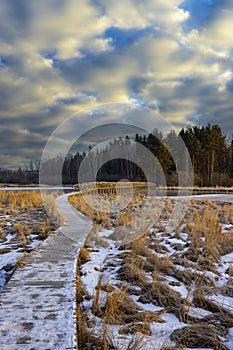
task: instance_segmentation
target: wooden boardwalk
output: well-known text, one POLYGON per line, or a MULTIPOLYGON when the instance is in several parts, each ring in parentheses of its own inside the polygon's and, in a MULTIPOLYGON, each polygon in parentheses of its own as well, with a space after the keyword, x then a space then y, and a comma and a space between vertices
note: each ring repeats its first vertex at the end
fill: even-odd
POLYGON ((51 236, 43 242, 40 248, 27 258, 27 265, 18 268, 0 295, 0 350, 51 350, 55 349, 66 350, 75 348, 76 339, 75 310, 75 267, 77 252, 84 242, 86 237, 92 226, 91 222, 85 217, 74 209, 68 202, 68 195, 64 195, 57 198, 58 208, 65 218, 66 221, 63 227, 59 229, 57 234, 51 236))

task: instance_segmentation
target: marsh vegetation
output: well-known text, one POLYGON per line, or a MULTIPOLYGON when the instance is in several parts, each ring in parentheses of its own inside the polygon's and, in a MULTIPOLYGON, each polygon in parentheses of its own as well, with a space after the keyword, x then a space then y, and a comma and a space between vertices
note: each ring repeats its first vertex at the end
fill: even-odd
MULTIPOLYGON (((81 195, 70 197, 73 205, 93 220, 93 228, 79 254, 77 273, 77 331, 80 349, 191 349, 232 349, 233 345, 233 204, 201 200, 192 200, 184 217, 177 228, 171 232, 168 226, 169 218, 176 203, 176 199, 166 199, 165 205, 161 204, 159 199, 137 195, 120 211, 110 214, 102 208, 108 196, 103 194, 103 203, 99 202, 98 207, 84 199, 81 195), (124 239, 128 232, 135 231, 131 241, 124 239)), ((122 199, 116 194, 112 194, 108 205, 120 203, 122 199)))
POLYGON ((55 228, 54 221, 52 223, 50 217, 56 217, 56 221, 58 226, 62 223, 61 218, 58 213, 56 208, 55 201, 56 195, 52 194, 46 195, 43 200, 47 201, 47 205, 50 209, 49 216, 45 209, 40 193, 32 191, 19 191, 15 192, 11 191, 0 191, 0 291, 17 267, 19 265, 25 264, 27 256, 37 247, 41 244, 41 242, 54 232, 55 228))

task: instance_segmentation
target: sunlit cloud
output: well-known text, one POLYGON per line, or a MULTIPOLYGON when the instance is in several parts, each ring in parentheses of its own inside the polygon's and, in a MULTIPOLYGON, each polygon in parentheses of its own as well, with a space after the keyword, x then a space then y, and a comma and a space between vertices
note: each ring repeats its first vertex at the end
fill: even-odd
POLYGON ((17 161, 28 157, 27 146, 32 156, 40 154, 50 134, 61 122, 71 114, 86 108, 105 102, 131 102, 157 110, 170 120, 177 129, 191 123, 217 123, 225 129, 232 129, 231 112, 233 105, 232 95, 233 87, 232 65, 233 55, 232 28, 233 5, 230 0, 222 2, 218 0, 142 0, 128 0, 122 1, 104 0, 86 1, 66 0, 48 0, 34 1, 16 0, 12 2, 2 0, 0 6, 0 100, 1 104, 0 117, 3 125, 8 131, 8 139, 2 138, 4 160, 12 156, 17 161), (27 136, 22 137, 23 130, 27 130, 39 142, 35 143, 27 136), (16 158, 14 145, 18 144, 16 158), (12 132, 17 130, 17 136, 12 132))

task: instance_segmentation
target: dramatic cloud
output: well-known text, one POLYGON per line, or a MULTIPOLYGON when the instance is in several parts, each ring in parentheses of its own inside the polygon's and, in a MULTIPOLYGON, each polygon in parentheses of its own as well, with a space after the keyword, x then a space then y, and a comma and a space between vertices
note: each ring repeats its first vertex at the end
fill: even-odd
POLYGON ((0 8, 0 107, 2 155, 1 166, 19 166, 21 160, 38 158, 49 136, 56 127, 71 114, 85 108, 105 102, 132 102, 158 110, 173 123, 177 130, 190 123, 206 124, 208 122, 217 123, 226 130, 232 130, 233 90, 233 52, 232 29, 233 5, 230 0, 127 0, 123 1, 105 0, 40 0, 17 0, 13 1, 1 0, 0 8))

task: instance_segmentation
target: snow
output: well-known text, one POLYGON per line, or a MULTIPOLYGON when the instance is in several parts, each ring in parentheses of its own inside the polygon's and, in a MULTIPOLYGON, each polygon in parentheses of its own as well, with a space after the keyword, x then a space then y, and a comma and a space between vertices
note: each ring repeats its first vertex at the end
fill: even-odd
POLYGON ((225 344, 228 348, 229 350, 233 350, 233 327, 231 328, 229 328, 227 338, 227 342, 225 344))
POLYGON ((99 232, 99 236, 104 237, 104 236, 107 237, 111 235, 111 234, 115 231, 111 229, 111 230, 104 229, 99 232))
POLYGON ((233 252, 230 253, 221 257, 221 261, 224 263, 231 263, 229 264, 233 263, 233 252))
POLYGON ((231 312, 233 312, 233 298, 226 296, 224 296, 220 294, 216 294, 216 295, 209 296, 208 299, 213 301, 218 305, 223 308, 231 312))
POLYGON ((16 261, 18 257, 23 255, 23 253, 19 253, 15 251, 11 251, 11 252, 5 254, 1 254, 0 257, 0 269, 1 269, 5 266, 9 264, 15 264, 16 261))
POLYGON ((84 276, 81 277, 82 282, 84 287, 88 293, 89 294, 93 296, 95 292, 95 288, 98 283, 100 273, 99 271, 105 259, 109 253, 109 249, 106 249, 102 248, 96 252, 92 252, 91 255, 91 260, 87 262, 82 266, 81 270, 84 276))
POLYGON ((174 237, 175 238, 170 238, 167 240, 171 243, 170 244, 174 245, 177 244, 184 245, 187 243, 183 241, 184 240, 178 239, 174 237))
POLYGON ((164 310, 164 308, 159 306, 155 306, 154 304, 150 303, 145 303, 145 304, 138 301, 136 300, 140 297, 139 296, 135 296, 131 295, 131 296, 137 303, 140 307, 146 311, 157 312, 164 310))
MULTIPOLYGON (((68 254, 68 262, 61 258, 54 266, 53 262, 45 261, 38 262, 32 258, 30 264, 19 271, 11 281, 18 284, 17 293, 14 294, 16 299, 12 301, 12 296, 4 295, 0 313, 1 328, 7 332, 7 326, 15 320, 36 323, 36 326, 26 332, 21 330, 21 336, 28 335, 32 340, 38 339, 35 350, 42 349, 41 344, 47 340, 46 347, 50 349, 64 349, 64 343, 62 347, 54 345, 59 342, 59 334, 69 339, 65 346, 74 347, 76 343, 74 321, 76 311, 74 281, 77 261, 68 254), (64 285, 48 293, 48 287, 44 288, 40 283, 49 279, 50 283, 64 280, 64 274, 66 279, 64 285), (38 285, 27 284, 32 274, 38 285), (54 314, 55 320, 44 318, 54 314), (64 312, 64 299, 67 306, 64 312), (34 315, 39 318, 35 321, 34 315), (9 312, 14 308, 14 313, 9 312), (3 315, 7 315, 6 320, 3 315), (38 331, 43 328, 43 332, 38 331), (3 316, 1 319, 1 311, 3 316)), ((101 274, 103 277, 103 284, 108 283, 114 286, 119 282, 117 272, 122 260, 117 256, 127 251, 119 251, 109 239, 109 248, 90 249, 91 260, 81 266, 81 281, 88 294, 93 298, 101 274)), ((143 350, 159 349, 165 346, 175 346, 170 339, 171 334, 174 330, 188 326, 171 313, 164 313, 161 317, 165 323, 151 323, 152 336, 145 336, 143 350)), ((155 235, 169 251, 157 255, 162 257, 171 256, 179 251, 175 245, 181 245, 182 253, 187 249, 182 248, 187 242, 189 237, 187 233, 180 233, 178 237, 162 232, 155 235)), ((233 252, 221 257, 220 265, 216 267, 221 277, 208 270, 205 275, 212 279, 218 276, 217 287, 223 287, 229 277, 224 273, 233 261, 233 252)), ((132 338, 131 335, 118 335, 120 326, 109 326, 109 334, 115 339, 119 349, 123 350, 127 349, 127 345, 132 338)), ((165 308, 149 303, 145 304, 138 302, 139 297, 135 292, 141 290, 139 286, 135 286, 130 296, 142 310, 153 312, 163 311, 165 308)), ((168 282, 179 282, 175 277, 163 275, 170 288, 180 293, 181 299, 186 299, 191 291, 182 283, 178 286, 172 285, 168 282)), ((208 298, 231 312, 233 311, 233 299, 219 293, 208 298)), ((3 350, 11 350, 16 349, 12 342, 16 339, 20 327, 10 330, 8 340, 3 338, 3 350)), ((91 313, 92 300, 84 300, 82 305, 96 322, 94 332, 98 335, 101 330, 102 324, 100 318, 95 318, 91 313)), ((187 310, 188 315, 201 319, 213 313, 197 307, 189 306, 187 310)), ((42 245, 42 249, 34 255, 43 254, 46 249, 50 250, 55 238, 49 237, 42 245)), ((207 195, 197 196, 217 200, 221 199, 225 201, 226 197, 233 202, 233 195, 207 195)), ((229 328, 226 343, 229 350, 233 350, 233 328, 229 328)), ((102 229, 98 235, 108 237, 114 232, 110 229, 102 229)), ((18 253, 14 251, 14 255, 3 254, 4 261, 16 259, 18 253)), ((77 249, 78 239, 73 233, 68 236, 77 249)), ((25 349, 31 349, 32 344, 30 345, 17 345, 17 350, 25 349)), ((3 245, 7 246, 11 241, 13 235, 8 235, 3 245)), ((176 268, 183 271, 187 269, 183 265, 175 264, 176 268)), ((40 242, 35 239, 31 244, 32 248, 36 247, 40 242)), ((106 292, 101 291, 101 297, 102 303, 106 296, 106 292)), ((192 348, 192 350, 213 350, 210 348, 192 348)), ((198 271, 193 268, 189 270, 202 275, 203 271, 198 271)), ((65 224, 66 232, 69 228, 69 223, 65 224)), ((147 274, 150 281, 153 274, 147 274)), ((233 226, 225 225, 226 230, 233 226)), ((154 233, 152 227, 149 232, 154 233)), ((86 217, 80 214, 81 219, 86 217)))
POLYGON ((208 311, 197 307, 190 306, 189 305, 186 309, 189 316, 194 317, 200 319, 204 318, 208 316, 212 315, 212 313, 208 311))
MULTIPOLYGON (((0 250, 6 249, 10 249, 10 251, 6 253, 2 254, 0 254, 0 291, 2 290, 6 283, 6 281, 9 275, 13 272, 14 267, 15 266, 18 258, 23 257, 24 253, 22 251, 22 246, 21 248, 20 243, 18 240, 14 240, 15 237, 16 239, 16 234, 9 232, 6 236, 3 242, 0 242, 0 250), (6 272, 4 269, 7 265, 12 265, 12 267, 11 271, 6 272)), ((27 249, 33 250, 34 249, 38 247, 42 242, 42 240, 39 240, 37 235, 35 234, 31 234, 30 237, 30 241, 28 241, 27 245, 27 249)), ((8 221, 7 220, 6 225, 9 229, 14 226, 12 222, 16 220, 16 219, 7 214, 7 219, 12 221, 8 221)))
MULTIPOLYGON (((174 330, 181 328, 182 328, 186 325, 182 322, 180 322, 178 318, 173 314, 167 313, 162 316, 162 319, 166 322, 164 323, 152 323, 151 325, 152 335, 150 343, 150 347, 153 343, 154 348, 158 348, 159 349, 165 345, 168 346, 173 344, 170 339, 170 336, 174 330)), ((144 348, 147 349, 152 349, 151 347, 149 348, 144 348)))
POLYGON ((184 299, 188 296, 188 292, 187 288, 183 285, 179 286, 174 286, 170 285, 169 287, 176 291, 180 293, 181 297, 184 299))
MULTIPOLYGON (((175 256, 178 258, 174 264, 176 269, 182 271, 189 271, 195 276, 204 274, 217 288, 223 287, 229 279, 229 275, 225 273, 233 260, 233 252, 222 257, 215 267, 217 272, 196 269, 196 264, 190 260, 189 263, 192 268, 177 264, 177 260, 189 249, 189 235, 185 230, 185 225, 183 225, 181 231, 185 231, 178 233, 157 232, 156 227, 150 227, 149 232, 151 234, 150 238, 154 238, 161 247, 166 247, 167 251, 155 253, 158 257, 167 258, 175 256)), ((82 273, 83 271, 82 281, 89 294, 93 296, 95 293, 95 289, 101 274, 103 284, 107 281, 113 286, 120 282, 117 272, 122 260, 116 257, 119 254, 125 253, 125 251, 118 251, 110 241, 110 249, 102 248, 98 248, 98 252, 91 252, 91 260, 82 266, 82 273)), ((146 350, 159 349, 165 346, 176 346, 169 338, 173 331, 188 325, 182 322, 172 313, 166 313, 161 316, 165 323, 152 322, 150 328, 152 332, 152 336, 144 336, 144 345, 142 348, 146 350)), ((164 282, 168 284, 170 289, 179 292, 181 299, 188 299, 192 305, 193 294, 196 287, 195 280, 191 281, 191 286, 187 285, 174 277, 176 276, 163 275, 164 282)), ((140 287, 134 285, 130 285, 130 297, 143 311, 158 312, 166 312, 166 308, 150 303, 145 304, 138 301, 141 296, 133 291, 141 291, 140 287)), ((130 335, 119 336, 118 332, 119 326, 110 325, 108 331, 117 342, 119 349, 127 349, 127 345, 130 339, 130 335)), ((186 307, 187 315, 201 320, 212 315, 212 312, 191 305, 186 307)), ((233 298, 222 296, 220 292, 217 296, 208 296, 210 298, 226 308, 232 312, 233 298)), ((92 301, 88 300, 83 304, 90 318, 95 318, 91 312, 92 301)), ((232 331, 229 330, 228 343, 231 344, 228 348, 233 350, 232 331)), ((103 230, 99 235, 108 237, 114 230, 103 230)), ((102 306, 106 298, 106 292, 101 291, 100 303, 102 306)), ((152 272, 144 273, 148 281, 152 281, 152 272)), ((223 225, 223 230, 227 230, 232 229, 233 225, 223 225)), ((229 196, 220 195, 220 199, 225 201, 229 196)), ((101 323, 99 318, 100 325, 95 330, 98 335, 98 330, 101 331, 101 323)), ((196 350, 213 350, 210 348, 196 348, 196 350)), ((146 260, 146 256, 141 256, 140 260, 146 260)), ((162 223, 166 230, 167 221, 162 223)), ((122 285, 127 286, 127 282, 121 281, 122 285)), ((204 198, 210 198, 209 194, 201 197, 204 198)), ((218 200, 215 194, 212 200, 218 200)))

